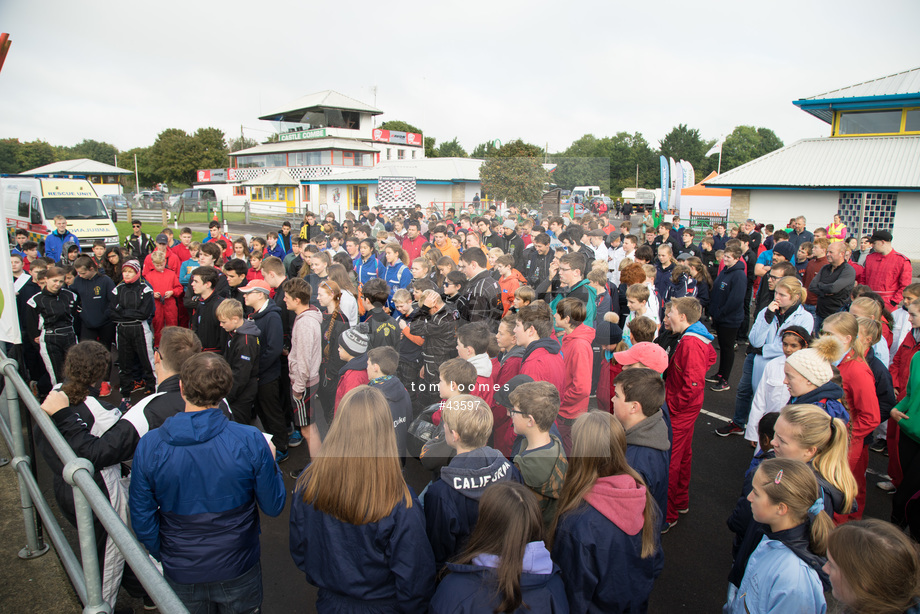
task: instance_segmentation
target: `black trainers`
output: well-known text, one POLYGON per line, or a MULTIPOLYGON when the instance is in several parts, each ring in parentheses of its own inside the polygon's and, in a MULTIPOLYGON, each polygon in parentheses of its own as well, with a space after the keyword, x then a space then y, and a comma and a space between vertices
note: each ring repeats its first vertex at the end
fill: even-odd
POLYGON ((710 386, 710 390, 718 392, 730 390, 731 388, 727 381, 723 379, 719 378, 718 382, 710 386))
POLYGON ((872 452, 883 453, 887 451, 887 441, 884 439, 877 439, 873 444, 868 447, 872 452))
POLYGON ((730 435, 742 435, 745 429, 732 421, 725 425, 714 430, 716 434, 721 437, 726 437, 730 435))
POLYGON ((721 379, 719 375, 715 374, 710 376, 705 377, 705 381, 709 383, 718 383, 721 379))
POLYGON ((661 534, 665 534, 669 532, 671 528, 673 528, 679 522, 676 520, 672 522, 666 522, 661 530, 661 534))

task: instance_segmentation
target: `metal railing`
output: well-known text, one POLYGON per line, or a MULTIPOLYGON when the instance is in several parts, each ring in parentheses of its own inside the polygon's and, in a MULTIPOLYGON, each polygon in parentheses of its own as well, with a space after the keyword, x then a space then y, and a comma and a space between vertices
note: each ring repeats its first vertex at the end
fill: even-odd
POLYGON ((0 351, 0 371, 3 375, 9 423, 0 415, 0 431, 13 456, 11 463, 17 475, 27 544, 19 553, 20 558, 28 559, 43 555, 49 549, 39 536, 35 515, 36 511, 79 598, 84 605, 83 614, 111 614, 111 607, 102 599, 102 580, 98 558, 93 520, 94 513, 108 533, 147 592, 162 612, 188 614, 188 611, 151 561, 145 549, 118 515, 93 479, 93 466, 87 459, 79 458, 43 410, 18 372, 18 364, 0 351), (72 486, 81 557, 79 562, 31 472, 32 459, 27 455, 20 407, 22 403, 64 466, 63 477, 72 486))

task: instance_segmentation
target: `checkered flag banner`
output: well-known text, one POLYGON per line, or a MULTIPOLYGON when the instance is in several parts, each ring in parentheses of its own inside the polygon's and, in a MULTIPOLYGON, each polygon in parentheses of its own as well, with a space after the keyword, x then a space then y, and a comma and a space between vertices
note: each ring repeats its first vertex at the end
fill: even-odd
POLYGON ((380 177, 378 183, 377 201, 378 205, 384 208, 389 207, 401 207, 414 205, 416 198, 416 181, 414 177, 380 177))

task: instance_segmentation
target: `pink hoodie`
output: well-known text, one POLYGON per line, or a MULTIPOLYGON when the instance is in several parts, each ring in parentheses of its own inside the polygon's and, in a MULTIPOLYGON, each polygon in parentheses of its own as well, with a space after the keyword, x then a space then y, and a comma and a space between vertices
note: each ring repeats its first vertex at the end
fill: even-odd
POLYGON ((623 474, 614 476, 599 478, 585 498, 587 502, 625 533, 629 535, 636 535, 642 530, 644 523, 644 513, 646 502, 646 487, 636 483, 635 479, 628 475, 623 474))

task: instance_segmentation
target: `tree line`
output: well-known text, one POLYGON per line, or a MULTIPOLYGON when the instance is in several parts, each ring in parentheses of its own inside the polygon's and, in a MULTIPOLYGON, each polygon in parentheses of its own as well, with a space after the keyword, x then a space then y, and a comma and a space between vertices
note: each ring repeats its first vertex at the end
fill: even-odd
MULTIPOLYGON (((653 188, 659 186, 659 155, 689 161, 694 168, 698 182, 718 167, 718 155, 705 156, 716 140, 702 138, 699 130, 679 123, 661 140, 658 147, 652 146, 641 133, 618 132, 612 136, 583 135, 561 152, 547 152, 540 146, 517 140, 502 145, 491 142, 479 143, 469 154, 456 137, 438 143, 435 137, 424 136, 425 157, 469 157, 482 159, 516 157, 533 158, 529 166, 537 174, 528 181, 531 187, 524 192, 531 194, 536 184, 551 183, 563 189, 571 189, 578 185, 598 185, 605 194, 616 197, 622 189, 637 186, 642 187, 653 188), (543 181, 537 181, 539 162, 555 163, 555 171, 543 181)), ((208 126, 190 133, 174 127, 161 131, 152 145, 121 151, 109 143, 87 139, 72 147, 52 145, 42 140, 22 142, 14 138, 0 139, 0 173, 17 173, 57 161, 84 157, 113 165, 117 154, 119 167, 133 171, 136 153, 140 185, 150 185, 164 181, 172 184, 189 185, 195 181, 197 169, 226 168, 230 163, 228 153, 257 145, 257 141, 243 137, 228 139, 222 130, 208 126)), ((726 171, 782 147, 784 143, 768 128, 741 125, 735 128, 723 144, 721 171, 726 171)), ((391 120, 380 124, 383 129, 425 134, 420 128, 403 121, 391 120)), ((521 162, 509 165, 519 172, 521 162)))

